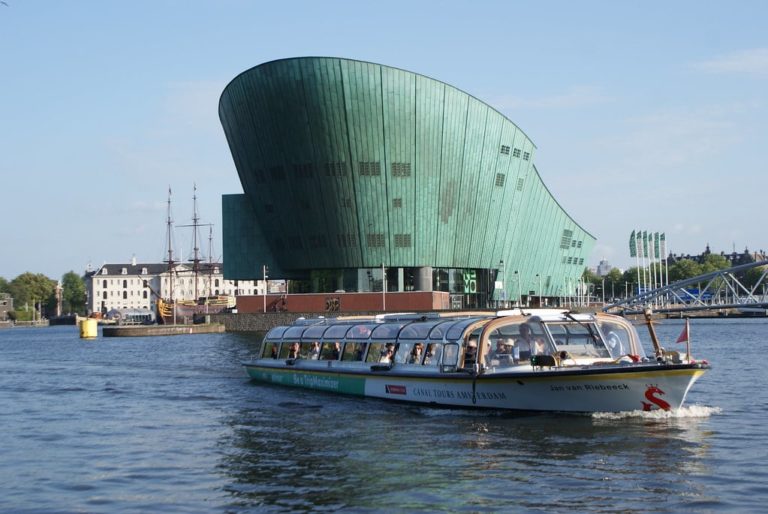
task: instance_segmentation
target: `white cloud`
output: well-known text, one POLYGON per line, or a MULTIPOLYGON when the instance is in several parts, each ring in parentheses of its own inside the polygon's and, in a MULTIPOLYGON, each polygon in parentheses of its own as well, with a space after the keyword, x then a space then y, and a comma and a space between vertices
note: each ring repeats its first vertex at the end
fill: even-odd
POLYGON ((761 75, 768 75, 768 48, 756 48, 731 53, 716 57, 709 60, 694 63, 693 67, 700 70, 711 73, 741 73, 761 75))
POLYGON ((500 110, 519 109, 549 109, 574 108, 586 106, 614 102, 613 98, 603 92, 601 88, 594 86, 574 86, 562 93, 546 96, 527 98, 512 96, 503 96, 491 99, 487 102, 500 110))

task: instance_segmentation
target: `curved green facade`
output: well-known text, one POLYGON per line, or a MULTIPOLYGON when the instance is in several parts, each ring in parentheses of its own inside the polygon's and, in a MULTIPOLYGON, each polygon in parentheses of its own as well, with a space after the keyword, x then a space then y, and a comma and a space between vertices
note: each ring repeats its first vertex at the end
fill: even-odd
POLYGON ((519 295, 567 296, 581 274, 594 241, 558 204, 543 183, 534 164, 536 147, 520 128, 491 107, 450 85, 415 73, 371 63, 344 59, 307 57, 273 61, 249 69, 230 82, 220 97, 219 114, 245 194, 224 196, 224 276, 237 279, 259 278, 262 264, 269 265, 272 277, 308 277, 310 270, 374 269, 378 267, 416 269, 470 269, 494 272, 488 283, 503 281, 507 299, 519 295))

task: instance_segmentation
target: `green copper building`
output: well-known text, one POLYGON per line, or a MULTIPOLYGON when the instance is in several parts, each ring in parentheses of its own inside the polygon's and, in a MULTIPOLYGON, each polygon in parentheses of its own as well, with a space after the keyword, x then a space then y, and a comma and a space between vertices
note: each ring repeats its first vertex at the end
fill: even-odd
POLYGON ((543 182, 535 165, 536 147, 523 131, 492 107, 450 85, 419 74, 372 63, 336 58, 303 57, 268 62, 243 72, 228 84, 220 98, 219 115, 245 194, 223 196, 224 276, 229 279, 260 279, 265 264, 271 277, 298 280, 306 291, 381 291, 383 269, 388 291, 449 291, 462 301, 462 307, 496 306, 499 301, 515 302, 519 297, 534 304, 540 296, 549 300, 573 294, 595 240, 562 209, 543 182))

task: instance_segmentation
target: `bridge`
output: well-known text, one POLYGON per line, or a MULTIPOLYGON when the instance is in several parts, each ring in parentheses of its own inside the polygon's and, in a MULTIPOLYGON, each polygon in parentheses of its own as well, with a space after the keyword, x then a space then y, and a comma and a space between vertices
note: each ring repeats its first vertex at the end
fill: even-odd
POLYGON ((602 311, 620 314, 640 314, 649 306, 656 313, 680 313, 694 311, 735 309, 745 313, 753 312, 766 315, 768 307, 767 281, 768 269, 768 259, 716 271, 676 282, 660 288, 641 292, 637 295, 605 306, 602 311), (752 286, 746 286, 736 278, 736 274, 742 274, 752 268, 756 268, 766 266, 759 278, 752 286))

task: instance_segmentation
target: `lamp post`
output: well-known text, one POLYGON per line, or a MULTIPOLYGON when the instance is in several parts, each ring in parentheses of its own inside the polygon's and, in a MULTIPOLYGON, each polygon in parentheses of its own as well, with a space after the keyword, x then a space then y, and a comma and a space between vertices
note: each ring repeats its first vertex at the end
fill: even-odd
POLYGON ((382 311, 385 312, 386 310, 386 275, 384 263, 381 264, 382 274, 382 311))
POLYGON ((541 277, 539 273, 537 273, 536 276, 538 279, 538 307, 542 309, 542 299, 541 288, 542 286, 541 277))
POLYGON ((517 308, 521 307, 521 289, 520 278, 520 274, 518 270, 515 270, 514 273, 517 283, 517 308))
POLYGON ((501 308, 505 308, 506 292, 504 282, 504 261, 500 259, 499 266, 499 281, 501 284, 500 299, 501 300, 497 299, 497 310, 499 307, 499 303, 501 303, 501 308))

